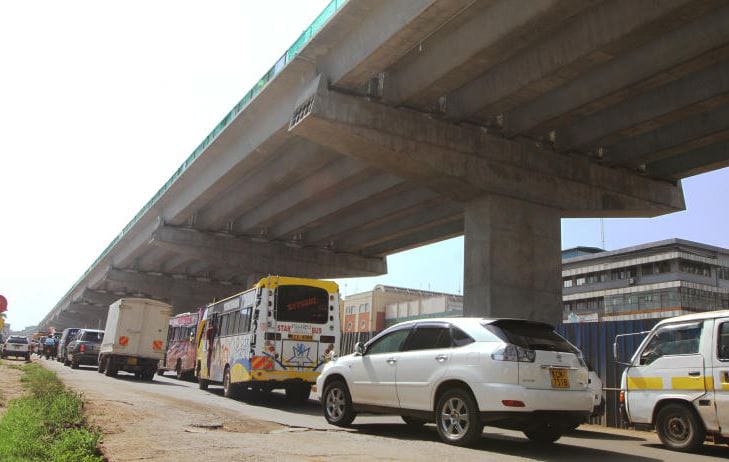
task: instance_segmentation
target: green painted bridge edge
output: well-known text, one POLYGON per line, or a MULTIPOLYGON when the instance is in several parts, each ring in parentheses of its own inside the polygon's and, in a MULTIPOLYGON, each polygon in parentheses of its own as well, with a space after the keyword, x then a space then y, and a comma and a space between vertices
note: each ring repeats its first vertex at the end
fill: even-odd
POLYGON ((332 0, 279 59, 256 83, 243 97, 222 119, 188 157, 156 193, 109 244, 60 300, 64 300, 91 271, 99 261, 105 257, 109 252, 130 230, 139 220, 164 194, 171 186, 192 164, 218 136, 248 105, 274 77, 280 73, 283 69, 342 7, 349 0, 332 0))

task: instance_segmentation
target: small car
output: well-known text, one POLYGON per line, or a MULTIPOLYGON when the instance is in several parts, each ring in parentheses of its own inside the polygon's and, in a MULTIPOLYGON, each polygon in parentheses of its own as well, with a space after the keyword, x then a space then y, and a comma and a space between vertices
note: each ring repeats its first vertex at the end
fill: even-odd
POLYGON ((69 363, 72 369, 78 369, 80 365, 98 365, 98 359, 100 346, 104 336, 104 331, 92 329, 81 329, 76 335, 74 339, 68 345, 66 349, 66 359, 63 363, 69 363))
POLYGON ((588 387, 588 370, 580 351, 561 336, 549 324, 517 319, 443 318, 402 322, 387 329, 365 344, 357 343, 353 354, 330 360, 324 367, 317 380, 317 391, 326 420, 332 425, 349 426, 359 412, 400 415, 407 425, 420 426, 434 421, 442 442, 455 445, 469 445, 480 439, 484 425, 522 430, 530 440, 543 444, 555 442, 572 425, 585 420, 593 410, 593 394, 588 387))
POLYGON ((28 338, 24 336, 16 336, 10 335, 3 345, 1 357, 4 358, 11 356, 18 358, 23 357, 26 361, 30 361, 30 342, 28 338))

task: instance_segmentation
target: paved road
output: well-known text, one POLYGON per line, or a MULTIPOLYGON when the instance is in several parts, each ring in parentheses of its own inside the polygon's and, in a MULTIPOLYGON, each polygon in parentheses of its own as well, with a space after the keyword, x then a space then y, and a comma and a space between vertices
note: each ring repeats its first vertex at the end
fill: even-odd
POLYGON ((559 440, 558 444, 540 448, 529 442, 521 433, 486 427, 482 440, 473 448, 457 448, 440 443, 433 425, 420 430, 409 429, 397 417, 363 416, 357 418, 351 431, 326 425, 317 402, 296 406, 287 403, 281 394, 262 394, 247 402, 223 398, 221 388, 212 386, 207 392, 199 390, 196 383, 175 380, 170 377, 156 377, 152 383, 138 382, 128 375, 121 374, 115 379, 106 377, 89 368, 72 370, 52 361, 41 360, 42 364, 57 372, 63 381, 84 394, 90 403, 89 412, 98 416, 91 420, 104 430, 104 449, 111 460, 204 460, 214 452, 217 460, 348 460, 377 459, 400 460, 460 460, 503 461, 522 460, 557 461, 596 461, 613 460, 643 462, 664 460, 679 461, 725 461, 729 456, 729 446, 706 445, 699 454, 687 455, 663 450, 654 433, 612 430, 608 431, 598 426, 586 426, 559 440))

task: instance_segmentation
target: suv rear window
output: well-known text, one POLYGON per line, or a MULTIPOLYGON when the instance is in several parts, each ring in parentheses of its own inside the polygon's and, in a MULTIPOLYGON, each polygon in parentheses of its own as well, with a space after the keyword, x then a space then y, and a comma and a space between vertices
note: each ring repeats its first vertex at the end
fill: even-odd
POLYGON ((538 322, 515 320, 500 320, 488 324, 484 324, 484 327, 492 332, 508 343, 532 350, 542 350, 575 353, 579 351, 574 347, 565 339, 555 332, 553 328, 547 324, 538 322))
POLYGON ((103 336, 104 336, 103 332, 91 332, 85 331, 87 332, 83 332, 79 340, 88 342, 99 343, 103 340, 103 336))
POLYGON ((28 342, 27 338, 23 337, 14 337, 10 336, 8 340, 8 343, 21 344, 28 344, 28 342))

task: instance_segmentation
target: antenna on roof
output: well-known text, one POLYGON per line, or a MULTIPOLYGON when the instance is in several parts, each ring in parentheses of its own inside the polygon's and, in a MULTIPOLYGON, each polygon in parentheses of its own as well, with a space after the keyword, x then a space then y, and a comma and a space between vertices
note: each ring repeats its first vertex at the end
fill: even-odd
POLYGON ((601 217, 600 220, 601 240, 602 249, 605 250, 607 250, 605 244, 605 235, 604 218, 601 217))

